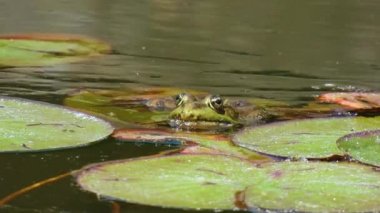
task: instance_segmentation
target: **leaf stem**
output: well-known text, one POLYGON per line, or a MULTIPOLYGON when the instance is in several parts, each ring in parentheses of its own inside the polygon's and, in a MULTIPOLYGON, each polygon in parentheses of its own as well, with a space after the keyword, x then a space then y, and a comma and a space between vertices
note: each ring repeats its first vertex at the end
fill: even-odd
POLYGON ((67 177, 73 173, 73 171, 70 171, 50 178, 42 180, 38 182, 25 187, 10 194, 0 199, 0 208, 2 207, 13 200, 22 195, 35 189, 50 183, 55 182, 64 178, 67 177))

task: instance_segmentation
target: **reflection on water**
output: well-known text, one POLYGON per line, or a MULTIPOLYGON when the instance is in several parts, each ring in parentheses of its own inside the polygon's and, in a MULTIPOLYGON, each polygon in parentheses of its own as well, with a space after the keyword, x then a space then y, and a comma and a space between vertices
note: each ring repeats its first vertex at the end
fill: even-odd
MULTIPOLYGON (((361 88, 379 91, 380 51, 379 2, 374 0, 363 1, 355 0, 340 1, 336 0, 301 1, 279 0, 269 0, 265 1, 251 0, 232 1, 228 0, 193 1, 157 0, 144 1, 120 0, 109 1, 103 0, 62 0, 12 1, 0 0, 0 33, 47 32, 57 32, 83 34, 99 38, 109 42, 115 47, 115 53, 95 60, 73 64, 42 68, 21 68, 0 70, 0 92, 4 95, 20 96, 60 103, 64 95, 73 88, 87 87, 96 88, 119 88, 131 86, 147 85, 187 87, 202 89, 224 95, 265 97, 293 101, 304 100, 324 90, 361 88)), ((31 178, 15 183, 13 187, 2 190, 1 196, 35 179, 31 178)), ((0 188, 4 189, 13 173, 9 170, 6 176, 0 178, 0 188)), ((145 211, 143 207, 128 204, 127 209, 132 210, 145 211)), ((79 161, 82 166, 90 161, 79 161)), ((47 166, 46 170, 53 171, 51 166, 47 166)), ((12 164, 7 166, 23 169, 12 164)), ((35 159, 34 164, 43 163, 35 159)), ((38 205, 47 208, 43 202, 38 205)), ((53 200, 47 205, 55 205, 53 200)), ((1 160, 8 157, 0 155, 1 160)), ((23 159, 25 155, 16 155, 23 159)), ((73 194, 81 194, 74 190, 73 194)), ((93 202, 89 197, 86 201, 93 202)), ((55 172, 48 172, 49 176, 55 172)))
POLYGON ((13 94, 57 94, 65 93, 66 89, 80 87, 123 87, 132 84, 164 85, 203 88, 217 93, 250 96, 259 95, 292 100, 316 92, 304 92, 305 88, 331 83, 378 89, 378 76, 373 74, 379 71, 378 61, 380 50, 380 29, 378 25, 380 4, 375 1, 264 1, 242 1, 236 2, 226 1, 129 1, 121 0, 110 3, 106 1, 83 1, 79 2, 42 0, 34 2, 23 0, 24 5, 3 1, 0 22, 2 24, 1 33, 17 32, 59 32, 85 34, 101 38, 113 44, 118 53, 99 60, 72 65, 65 65, 32 71, 28 69, 5 71, 1 73, 0 85, 4 93, 13 94), (16 93, 9 84, 9 79, 16 79, 18 84, 16 93), (281 92, 275 90, 270 88, 282 88, 281 92), (273 71, 283 71, 273 75, 273 71))

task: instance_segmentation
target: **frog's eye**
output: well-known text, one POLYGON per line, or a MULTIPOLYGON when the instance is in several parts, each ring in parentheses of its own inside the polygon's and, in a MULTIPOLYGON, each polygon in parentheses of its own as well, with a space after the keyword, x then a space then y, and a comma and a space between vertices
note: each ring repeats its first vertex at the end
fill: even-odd
POLYGON ((224 113, 223 100, 220 96, 214 95, 216 96, 211 96, 209 102, 210 107, 216 111, 216 112, 220 113, 224 113))
POLYGON ((179 106, 183 103, 184 99, 184 97, 187 95, 184 93, 183 93, 176 95, 175 98, 176 105, 179 106))

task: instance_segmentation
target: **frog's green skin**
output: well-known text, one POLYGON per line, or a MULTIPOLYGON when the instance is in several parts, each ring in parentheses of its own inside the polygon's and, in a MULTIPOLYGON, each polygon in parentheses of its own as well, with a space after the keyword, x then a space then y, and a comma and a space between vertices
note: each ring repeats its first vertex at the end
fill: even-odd
POLYGON ((176 97, 177 106, 169 115, 169 125, 178 128, 196 129, 225 128, 236 127, 251 124, 255 124, 264 122, 271 117, 263 108, 259 108, 248 102, 240 100, 223 100, 220 96, 210 95, 203 97, 199 97, 188 94, 181 94, 176 97))

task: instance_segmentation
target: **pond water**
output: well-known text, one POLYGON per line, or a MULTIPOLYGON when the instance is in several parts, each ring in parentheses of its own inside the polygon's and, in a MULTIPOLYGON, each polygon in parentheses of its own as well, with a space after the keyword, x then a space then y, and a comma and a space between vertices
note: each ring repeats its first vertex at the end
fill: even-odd
MULTIPOLYGON (((265 1, 251 0, 209 0, 205 1, 145 0, 136 1, 130 0, 60 0, 12 1, 0 0, 0 34, 37 32, 46 33, 65 33, 87 35, 109 42, 115 48, 115 53, 92 61, 41 68, 17 68, 0 70, 0 95, 15 96, 61 104, 68 91, 77 88, 120 88, 140 86, 169 86, 200 89, 227 96, 261 97, 298 103, 306 102, 323 91, 350 90, 380 90, 380 70, 380 2, 373 0, 362 1, 358 0, 323 0, 311 1, 269 0, 265 1)), ((151 145, 139 146, 108 140, 85 148, 30 154, 0 154, 0 198, 33 182, 81 167, 89 163, 113 159, 128 158, 156 153, 168 148, 151 145)), ((70 178, 26 194, 12 202, 8 208, 0 210, 12 212, 111 212, 109 202, 99 202, 93 194, 81 192, 70 178)), ((185 211, 130 204, 122 204, 122 212, 181 212, 185 211)))

